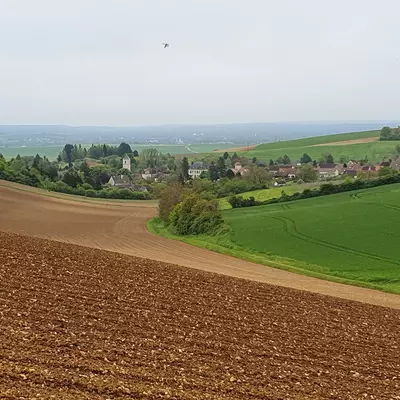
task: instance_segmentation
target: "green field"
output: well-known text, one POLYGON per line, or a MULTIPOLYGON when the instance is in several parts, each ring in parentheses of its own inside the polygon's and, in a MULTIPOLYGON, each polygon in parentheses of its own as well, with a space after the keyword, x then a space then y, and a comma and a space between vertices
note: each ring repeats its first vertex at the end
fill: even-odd
POLYGON ((366 157, 371 162, 381 162, 384 158, 393 156, 397 142, 395 141, 377 141, 366 143, 339 145, 329 145, 329 143, 352 140, 358 140, 368 138, 379 137, 380 131, 367 131, 365 132, 358 132, 334 135, 329 135, 303 139, 270 143, 260 145, 244 154, 249 158, 255 157, 260 160, 267 161, 271 159, 275 160, 286 154, 289 156, 292 162, 298 161, 304 153, 308 154, 312 159, 318 160, 323 153, 331 153, 335 161, 339 162, 342 157, 347 160, 354 159, 358 160, 366 157), (316 145, 324 144, 324 146, 316 146, 316 145))
MULTIPOLYGON (((252 191, 242 193, 237 195, 245 198, 253 197, 259 201, 263 201, 268 200, 272 198, 279 198, 284 190, 287 195, 291 195, 297 192, 302 192, 306 189, 311 189, 319 187, 321 183, 307 183, 301 184, 294 183, 280 187, 273 187, 271 188, 252 191)), ((221 209, 225 210, 232 209, 226 198, 219 199, 221 209)))
MULTIPOLYGON (((215 150, 223 150, 235 147, 240 147, 244 144, 220 143, 222 144, 216 143, 212 144, 173 145, 167 144, 131 144, 132 150, 142 151, 144 149, 151 148, 155 148, 164 153, 169 153, 173 155, 179 154, 180 155, 186 154, 191 155, 198 153, 209 153, 215 150)), ((9 147, 0 148, 0 152, 4 157, 9 158, 15 157, 19 154, 22 156, 34 156, 37 154, 48 157, 51 160, 55 160, 63 148, 62 144, 52 146, 9 147)), ((83 144, 81 145, 87 148, 91 146, 90 144, 83 144)))
MULTIPOLYGON (((228 210, 223 212, 223 217, 231 228, 231 232, 223 236, 212 237, 208 236, 184 237, 184 241, 241 258, 309 275, 378 289, 400 294, 400 233, 398 229, 400 222, 400 183, 374 188, 272 205, 228 210)), ((165 229, 153 223, 153 231, 171 236, 165 229)))

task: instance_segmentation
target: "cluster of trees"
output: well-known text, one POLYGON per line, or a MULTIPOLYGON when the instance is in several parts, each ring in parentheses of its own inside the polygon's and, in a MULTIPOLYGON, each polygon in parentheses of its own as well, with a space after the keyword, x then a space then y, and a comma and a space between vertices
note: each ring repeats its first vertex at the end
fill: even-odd
POLYGON ((400 183, 400 173, 385 176, 378 179, 368 180, 353 180, 338 184, 333 184, 329 183, 321 185, 318 189, 305 189, 302 193, 298 192, 291 195, 286 195, 283 190, 280 198, 274 198, 264 201, 258 201, 253 197, 245 199, 241 196, 232 196, 227 199, 233 208, 247 207, 271 204, 297 200, 314 197, 316 197, 362 189, 366 189, 389 184, 400 183))
POLYGON ((382 128, 380 134, 380 140, 400 140, 400 126, 399 126, 396 128, 391 128, 387 126, 386 126, 382 128))
POLYGON ((139 157, 137 150, 132 151, 131 146, 123 141, 119 146, 114 146, 105 144, 101 144, 95 145, 93 143, 89 149, 84 148, 81 144, 78 145, 66 144, 61 152, 58 157, 58 162, 64 161, 69 164, 71 164, 77 160, 82 160, 86 158, 90 158, 98 160, 111 156, 115 156, 122 157, 126 154, 130 154, 134 157, 139 157))
POLYGON ((167 186, 161 194, 159 205, 159 217, 166 225, 171 227, 176 234, 183 235, 214 234, 222 229, 224 224, 218 201, 207 197, 186 188, 180 184, 167 186))

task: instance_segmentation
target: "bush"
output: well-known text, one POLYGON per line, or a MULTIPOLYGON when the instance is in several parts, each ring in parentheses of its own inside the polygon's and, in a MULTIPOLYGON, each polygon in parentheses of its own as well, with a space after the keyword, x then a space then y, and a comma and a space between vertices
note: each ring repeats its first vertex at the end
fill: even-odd
POLYGON ((207 200, 203 198, 198 194, 193 193, 188 195, 174 207, 170 214, 169 219, 172 225, 176 230, 176 232, 180 235, 214 234, 223 224, 222 214, 219 208, 219 204, 217 200, 207 200))
POLYGON ((159 203, 158 212, 159 210, 159 216, 164 222, 169 223, 170 219, 170 214, 174 208, 182 199, 185 191, 182 185, 178 184, 174 184, 167 187, 162 191, 159 203))

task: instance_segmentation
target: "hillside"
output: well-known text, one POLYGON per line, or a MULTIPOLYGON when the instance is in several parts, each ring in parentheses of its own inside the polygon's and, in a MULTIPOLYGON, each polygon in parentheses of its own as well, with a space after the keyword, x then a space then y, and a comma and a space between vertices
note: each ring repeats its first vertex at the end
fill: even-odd
POLYGON ((395 228, 400 222, 400 184, 376 188, 278 205, 255 207, 247 209, 237 209, 226 212, 225 217, 233 229, 232 241, 238 245, 256 252, 273 254, 279 257, 295 260, 294 265, 309 271, 343 278, 391 291, 400 293, 400 264, 397 244, 400 236, 395 228))
POLYGON ((7 398, 96 399, 252 399, 394 398, 400 391, 398 358, 400 315, 399 311, 233 278, 93 249, 39 239, 0 233, 0 274, 2 278, 0 286, 0 373, 0 393, 7 398))
POLYGON ((366 131, 362 132, 357 132, 333 135, 328 135, 296 140, 261 144, 245 154, 249 158, 255 157, 260 160, 267 161, 271 159, 275 160, 280 157, 287 154, 293 162, 299 161, 304 153, 308 154, 312 159, 318 160, 323 153, 331 153, 335 161, 355 159, 365 159, 366 156, 369 162, 380 162, 386 157, 393 156, 397 142, 393 141, 382 142, 378 140, 380 131, 366 131))

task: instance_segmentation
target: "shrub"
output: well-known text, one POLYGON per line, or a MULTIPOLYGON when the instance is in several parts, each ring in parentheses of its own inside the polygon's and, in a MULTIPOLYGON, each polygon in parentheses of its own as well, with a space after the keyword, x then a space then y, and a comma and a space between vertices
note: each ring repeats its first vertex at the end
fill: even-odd
POLYGON ((170 219, 170 213, 174 208, 182 199, 185 191, 182 185, 178 184, 174 184, 167 187, 162 191, 159 203, 158 212, 159 210, 159 216, 164 222, 169 223, 170 219))
POLYGON ((179 203, 174 207, 170 214, 169 220, 179 235, 213 234, 222 226, 223 221, 218 201, 214 200, 207 200, 203 198, 198 194, 193 193, 188 195, 179 203))

